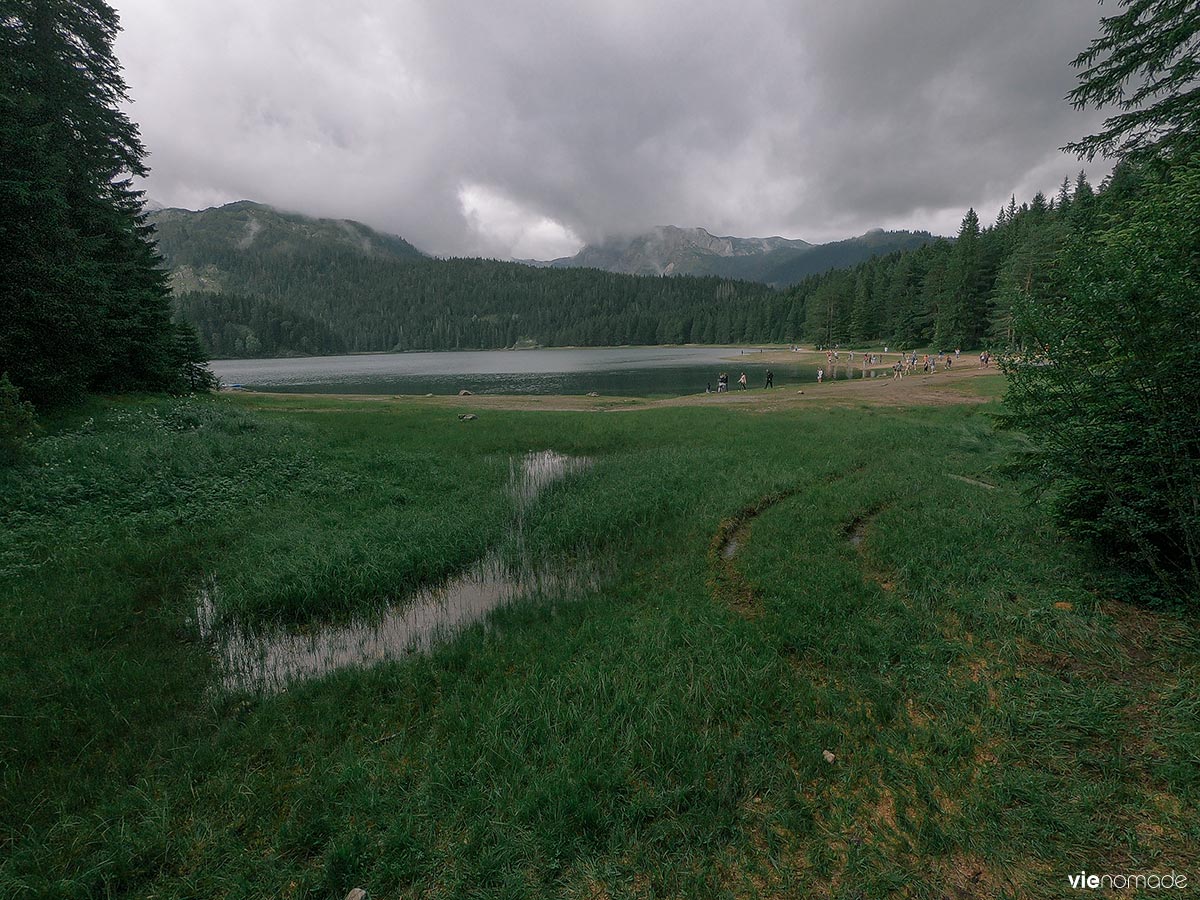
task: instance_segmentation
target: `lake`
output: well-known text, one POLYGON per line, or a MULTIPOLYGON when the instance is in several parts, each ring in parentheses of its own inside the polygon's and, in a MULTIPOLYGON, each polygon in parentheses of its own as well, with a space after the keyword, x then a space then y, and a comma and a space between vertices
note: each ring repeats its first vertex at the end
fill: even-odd
MULTIPOLYGON (((751 387, 762 388, 767 367, 758 350, 723 347, 625 347, 392 353, 277 359, 215 360, 210 365, 223 384, 274 392, 393 394, 456 394, 463 389, 479 394, 589 394, 628 396, 674 396, 703 392, 710 383, 715 391, 718 371, 728 371, 732 390, 740 372, 745 370, 751 387)), ((814 382, 816 366, 809 364, 773 364, 776 386, 814 382)))

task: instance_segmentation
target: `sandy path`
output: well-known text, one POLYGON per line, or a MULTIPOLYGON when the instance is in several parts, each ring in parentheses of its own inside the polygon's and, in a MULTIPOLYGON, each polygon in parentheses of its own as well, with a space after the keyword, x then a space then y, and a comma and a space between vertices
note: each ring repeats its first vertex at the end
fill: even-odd
MULTIPOLYGON (((613 412, 667 407, 720 406, 761 411, 803 407, 870 406, 897 407, 987 402, 989 396, 972 383, 976 378, 1002 379, 996 368, 983 369, 968 363, 957 369, 932 375, 910 374, 899 380, 892 379, 890 367, 881 364, 877 378, 802 383, 782 383, 770 390, 758 388, 742 391, 735 388, 724 394, 697 394, 661 399, 650 399, 620 396, 532 395, 402 396, 350 394, 309 394, 254 392, 237 394, 252 402, 254 398, 269 399, 272 407, 284 400, 289 408, 296 408, 314 400, 326 401, 312 411, 335 409, 327 402, 335 399, 347 405, 384 402, 448 407, 466 412, 491 409, 613 412)), ((798 357, 819 355, 810 352, 799 354, 782 351, 775 353, 754 354, 753 364, 770 364, 771 357, 796 363, 798 357)))

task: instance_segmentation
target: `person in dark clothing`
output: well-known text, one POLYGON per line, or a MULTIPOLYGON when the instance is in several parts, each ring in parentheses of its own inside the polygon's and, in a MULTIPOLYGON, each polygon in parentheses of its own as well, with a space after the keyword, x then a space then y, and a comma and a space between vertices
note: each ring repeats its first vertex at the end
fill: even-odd
POLYGON ((773 387, 773 372, 768 368, 766 375, 765 388, 769 389, 773 387))

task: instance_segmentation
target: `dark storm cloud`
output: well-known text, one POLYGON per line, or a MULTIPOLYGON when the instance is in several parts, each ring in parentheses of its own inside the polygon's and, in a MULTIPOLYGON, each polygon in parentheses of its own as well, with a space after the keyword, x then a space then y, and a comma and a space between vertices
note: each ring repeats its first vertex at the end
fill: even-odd
POLYGON ((1068 61, 1093 37, 1101 9, 1091 0, 968 2, 961 0, 746 2, 513 2, 507 3, 269 0, 248 4, 226 0, 118 0, 126 31, 118 43, 154 171, 148 190, 165 203, 200 206, 246 197, 316 214, 356 218, 399 233, 431 252, 529 256, 572 252, 577 242, 663 223, 704 226, 715 232, 831 240, 878 226, 952 231, 968 204, 988 219, 1006 196, 1050 188, 1079 165, 1055 148, 1093 128, 1100 116, 1075 112, 1061 99, 1075 82, 1068 61))

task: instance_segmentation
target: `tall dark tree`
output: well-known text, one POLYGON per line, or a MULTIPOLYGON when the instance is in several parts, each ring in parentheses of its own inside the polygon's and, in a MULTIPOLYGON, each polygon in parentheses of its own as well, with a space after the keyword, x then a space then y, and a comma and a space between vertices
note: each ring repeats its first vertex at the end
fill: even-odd
POLYGON ((171 323, 168 289, 141 213, 141 196, 131 185, 130 177, 147 173, 136 127, 119 107, 127 92, 112 46, 119 27, 116 13, 102 0, 2 0, 0 7, 0 257, 8 262, 0 274, 0 303, 6 314, 0 326, 0 367, 25 394, 40 405, 64 400, 90 389, 177 389, 187 387, 187 362, 179 355, 194 344, 171 323))
POLYGON ((1009 424, 1030 436, 1029 464, 1051 492, 1058 517, 1076 534, 1090 538, 1108 560, 1123 563, 1130 572, 1151 576, 1152 590, 1165 600, 1200 602, 1200 400, 1192 376, 1196 337, 1200 332, 1200 121, 1200 4, 1177 0, 1124 0, 1125 13, 1101 21, 1102 37, 1076 59, 1081 83, 1071 96, 1078 106, 1116 103, 1125 111, 1107 120, 1103 131, 1070 146, 1086 158, 1100 152, 1122 155, 1109 189, 1096 196, 1081 176, 1068 215, 1069 244, 1057 262, 1061 280, 1050 299, 1041 291, 1013 291, 1013 331, 1027 338, 1027 352, 1003 361, 1010 378, 1005 402, 1009 424))
POLYGON ((974 209, 969 209, 963 220, 955 246, 949 277, 949 289, 938 309, 935 324, 935 342, 940 347, 973 347, 977 345, 978 333, 983 329, 979 319, 985 296, 982 280, 983 263, 979 221, 974 209))

